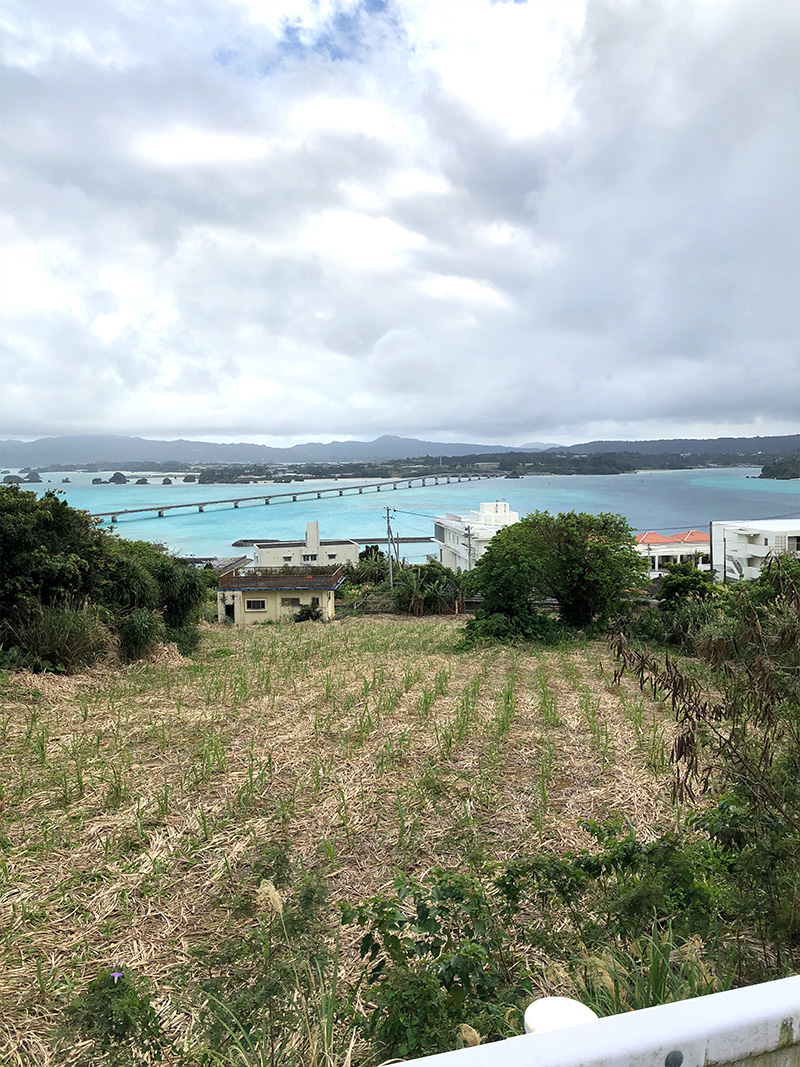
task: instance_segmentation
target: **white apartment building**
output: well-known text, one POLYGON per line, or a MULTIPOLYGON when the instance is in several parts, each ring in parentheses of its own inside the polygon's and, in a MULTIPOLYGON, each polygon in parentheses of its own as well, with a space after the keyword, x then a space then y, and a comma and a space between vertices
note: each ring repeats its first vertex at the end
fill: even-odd
POLYGON ((491 503, 481 503, 478 511, 471 511, 469 516, 460 516, 448 513, 444 516, 437 516, 434 521, 434 538, 438 546, 440 563, 452 569, 471 570, 483 553, 490 540, 499 529, 519 521, 519 514, 510 510, 507 502, 497 501, 491 503))
POLYGON ((349 562, 357 565, 359 557, 359 544, 355 541, 344 539, 320 539, 318 522, 314 521, 306 523, 306 535, 304 540, 287 541, 271 540, 260 542, 254 545, 255 556, 254 567, 313 566, 325 566, 349 562))
POLYGON ((770 556, 787 553, 800 554, 800 518, 795 519, 739 521, 715 521, 711 523, 711 537, 712 565, 718 581, 731 581, 757 578, 764 562, 770 556))

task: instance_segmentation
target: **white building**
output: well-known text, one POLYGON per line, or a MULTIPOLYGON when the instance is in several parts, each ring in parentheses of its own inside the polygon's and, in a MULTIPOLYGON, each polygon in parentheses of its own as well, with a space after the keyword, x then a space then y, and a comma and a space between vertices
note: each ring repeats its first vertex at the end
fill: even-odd
POLYGON ((649 531, 635 536, 638 551, 649 561, 649 577, 653 579, 661 577, 665 574, 667 565, 688 562, 694 562, 698 568, 706 571, 710 569, 710 534, 704 531, 690 530, 678 534, 670 535, 649 531))
POLYGON ((309 566, 325 566, 349 562, 357 565, 359 556, 359 542, 344 539, 320 540, 319 533, 319 523, 315 521, 306 524, 306 535, 304 540, 289 541, 271 540, 260 542, 254 545, 255 555, 254 567, 309 566))
POLYGON ((716 521, 711 523, 712 565, 718 580, 754 579, 759 575, 762 565, 768 557, 787 553, 800 554, 800 518, 795 519, 739 521, 716 521))
POLYGON ((519 522, 519 514, 510 510, 507 502, 496 501, 492 503, 481 503, 479 511, 471 511, 469 516, 460 516, 448 513, 444 516, 437 516, 434 521, 434 538, 438 546, 440 563, 452 569, 471 570, 498 529, 519 522))

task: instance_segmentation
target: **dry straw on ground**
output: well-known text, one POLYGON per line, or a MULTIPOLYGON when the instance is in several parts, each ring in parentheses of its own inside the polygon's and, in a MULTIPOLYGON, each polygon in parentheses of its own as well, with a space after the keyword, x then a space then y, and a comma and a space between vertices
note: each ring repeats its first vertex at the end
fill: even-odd
MULTIPOLYGON (((0 963, 0 1062, 57 1064, 48 1037, 61 1007, 102 965, 121 960, 150 978, 156 997, 169 995, 176 971, 193 967, 191 949, 212 942, 229 917, 232 886, 250 885, 254 859, 269 841, 289 845, 295 861, 326 874, 333 898, 355 902, 386 887, 400 870, 419 876, 435 865, 462 865, 468 852, 506 861, 538 849, 562 851, 590 845, 577 820, 625 813, 644 837, 674 820, 663 757, 670 717, 638 693, 613 687, 607 649, 600 642, 569 651, 493 648, 465 653, 455 652, 460 623, 451 619, 377 618, 283 627, 208 628, 196 657, 186 660, 171 648, 146 663, 115 670, 95 669, 74 677, 12 675, 0 689, 3 754, 0 774, 4 845, 0 963)), ((280 897, 271 882, 252 881, 253 900, 274 910, 280 897)), ((343 937, 344 968, 356 968, 355 935, 343 937)), ((169 1024, 177 1034, 191 1028, 191 1018, 173 1014, 169 1024)))

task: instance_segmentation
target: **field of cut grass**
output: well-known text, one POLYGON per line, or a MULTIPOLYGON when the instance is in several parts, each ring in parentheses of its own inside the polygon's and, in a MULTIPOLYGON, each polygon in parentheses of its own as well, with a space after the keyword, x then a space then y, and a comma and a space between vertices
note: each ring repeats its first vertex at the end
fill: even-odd
MULTIPOLYGON (((624 812, 644 839, 652 827, 675 823, 668 784, 669 714, 633 686, 614 687, 608 649, 600 642, 542 650, 495 647, 467 652, 456 651, 462 625, 454 619, 375 618, 246 630, 207 626, 198 654, 186 660, 173 651, 123 669, 98 668, 73 677, 13 674, 0 682, 0 1063, 50 1066, 80 1055, 57 1043, 64 1008, 100 969, 119 963, 146 977, 165 1027, 180 1044, 197 1030, 197 1017, 176 995, 191 982, 201 957, 264 890, 282 856, 326 883, 330 900, 355 903, 387 887, 400 871, 419 877, 435 866, 461 868, 485 858, 505 861, 543 851, 558 853, 592 844, 577 822, 624 812)), ((340 947, 342 974, 358 968, 357 934, 344 931, 340 947)))

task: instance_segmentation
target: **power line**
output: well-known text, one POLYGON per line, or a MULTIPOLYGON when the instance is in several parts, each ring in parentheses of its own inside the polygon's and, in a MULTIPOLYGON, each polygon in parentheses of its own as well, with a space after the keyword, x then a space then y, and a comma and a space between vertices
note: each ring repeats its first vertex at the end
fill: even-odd
MULTIPOLYGON (((794 519, 798 517, 796 512, 792 513, 767 517, 762 516, 756 519, 709 520, 715 522, 726 523, 730 525, 734 525, 741 522, 777 521, 787 519, 794 519)), ((682 525, 669 527, 658 525, 658 531, 651 530, 653 528, 634 528, 634 532, 658 532, 681 531, 688 529, 690 527, 689 523, 680 524, 682 525)), ((707 520, 702 525, 708 525, 707 520)))
POLYGON ((421 513, 407 510, 403 509, 399 509, 393 508, 392 510, 396 513, 407 514, 425 518, 432 519, 436 517, 434 514, 428 513, 421 513))

